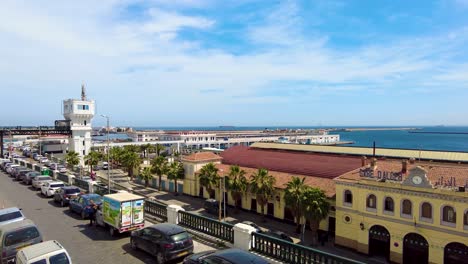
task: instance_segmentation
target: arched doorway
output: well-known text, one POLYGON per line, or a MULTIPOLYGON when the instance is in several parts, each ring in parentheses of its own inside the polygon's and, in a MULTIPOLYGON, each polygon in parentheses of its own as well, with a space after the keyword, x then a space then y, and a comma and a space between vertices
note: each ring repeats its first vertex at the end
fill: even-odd
POLYGON ((423 264, 428 263, 429 250, 429 246, 427 240, 422 236, 418 234, 414 233, 409 233, 404 237, 403 242, 403 264, 415 264, 413 263, 423 264))
POLYGON ((465 245, 461 243, 456 242, 452 242, 452 243, 447 244, 444 249, 444 264, 468 264, 468 246, 465 245))
POLYGON ((386 228, 382 226, 378 225, 373 225, 369 230, 369 255, 372 256, 378 256, 383 257, 387 260, 389 260, 390 250, 390 234, 386 228))

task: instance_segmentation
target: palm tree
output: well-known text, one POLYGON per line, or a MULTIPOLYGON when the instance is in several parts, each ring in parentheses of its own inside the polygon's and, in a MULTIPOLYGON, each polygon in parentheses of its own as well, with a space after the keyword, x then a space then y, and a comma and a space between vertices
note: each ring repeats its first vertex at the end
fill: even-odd
POLYGON ((310 221, 310 226, 312 233, 312 244, 314 247, 317 243, 317 233, 319 226, 320 222, 325 219, 328 215, 330 205, 324 192, 317 188, 308 187, 305 191, 303 197, 303 205, 305 218, 310 221))
POLYGON ((125 150, 119 147, 112 147, 110 150, 110 157, 113 163, 116 163, 120 165, 122 162, 122 158, 124 151, 125 150))
POLYGON ((242 195, 246 193, 248 185, 248 182, 246 177, 245 176, 246 172, 236 165, 232 165, 234 166, 230 166, 229 177, 228 176, 227 186, 228 188, 231 192, 232 199, 234 200, 236 211, 237 212, 239 207, 241 206, 240 202, 241 204, 242 195))
POLYGON ((122 162, 123 166, 127 169, 128 174, 131 178, 131 181, 133 181, 134 173, 134 169, 139 169, 141 162, 141 160, 138 154, 134 152, 130 151, 125 151, 123 155, 122 156, 122 162))
POLYGON ((214 189, 218 182, 219 178, 218 172, 218 168, 212 163, 208 163, 201 168, 199 174, 199 182, 202 187, 205 187, 211 197, 214 197, 214 189))
POLYGON ((146 158, 147 154, 147 152, 148 150, 151 145, 152 144, 146 143, 148 144, 142 145, 141 144, 140 149, 143 153, 143 158, 146 158))
POLYGON ((166 149, 165 148, 163 145, 157 144, 156 144, 154 148, 155 151, 158 157, 159 157, 162 151, 166 149))
POLYGON ((124 145, 124 150, 126 151, 133 152, 137 152, 139 151, 139 147, 135 145, 126 145, 125 147, 124 145))
MULTIPOLYGON (((300 233, 300 226, 305 224, 304 217, 304 209, 302 204, 304 193, 308 186, 304 184, 305 178, 300 179, 299 177, 293 177, 287 184, 284 194, 285 204, 290 208, 293 215, 294 215, 295 221, 297 225, 297 232, 300 233)), ((304 232, 301 232, 301 242, 303 241, 304 237, 303 238, 304 232)))
POLYGON ((69 169, 74 169, 72 168, 80 163, 80 161, 79 154, 77 152, 73 151, 70 151, 66 154, 65 158, 66 162, 71 168, 69 169))
POLYGON ((162 184, 161 186, 162 179, 162 175, 167 174, 168 170, 168 165, 167 161, 164 157, 160 156, 156 156, 151 162, 151 170, 158 175, 159 179, 159 184, 158 188, 160 192, 162 189, 162 184))
POLYGON ((85 164, 86 164, 89 166, 91 175, 93 174, 93 166, 96 166, 102 158, 102 153, 94 151, 90 151, 89 154, 84 157, 85 164))
POLYGON ((141 171, 140 175, 145 182, 145 187, 148 187, 149 185, 150 180, 153 178, 151 171, 151 169, 150 167, 146 167, 141 171))
POLYGON ((174 180, 175 188, 175 192, 176 196, 178 194, 177 185, 177 181, 178 179, 182 179, 184 176, 184 170, 183 165, 181 162, 175 161, 171 163, 168 170, 167 176, 169 180, 174 180))
POLYGON ((257 172, 252 175, 250 181, 250 189, 251 193, 256 195, 256 201, 260 204, 263 217, 263 221, 266 221, 265 214, 265 207, 268 203, 268 197, 272 195, 274 191, 276 180, 274 177, 268 174, 268 170, 261 168, 257 172))

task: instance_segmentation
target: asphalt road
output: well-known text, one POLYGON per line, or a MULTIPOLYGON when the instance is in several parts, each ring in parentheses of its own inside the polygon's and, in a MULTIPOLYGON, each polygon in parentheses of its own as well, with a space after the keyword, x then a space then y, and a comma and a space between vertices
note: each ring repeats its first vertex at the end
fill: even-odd
MULTIPOLYGON (((110 263, 114 264, 123 263, 127 264, 132 263, 155 263, 154 258, 144 252, 132 250, 129 243, 129 235, 125 234, 121 234, 115 238, 111 237, 105 229, 100 227, 88 227, 89 220, 83 220, 76 214, 69 212, 68 207, 62 208, 55 204, 52 199, 48 199, 44 198, 40 195, 40 191, 36 192, 31 187, 15 181, 2 171, 0 173, 0 208, 16 206, 22 209, 26 217, 34 221, 39 228, 45 240, 57 240, 65 247, 71 256, 73 263, 110 263)), ((194 240, 194 252, 199 252, 212 249, 212 248, 194 240)))

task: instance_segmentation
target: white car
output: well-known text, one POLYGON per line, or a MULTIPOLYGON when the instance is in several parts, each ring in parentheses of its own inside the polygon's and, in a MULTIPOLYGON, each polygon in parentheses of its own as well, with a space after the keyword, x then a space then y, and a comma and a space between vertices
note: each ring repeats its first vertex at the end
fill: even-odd
POLYGON ((66 173, 67 172, 67 168, 62 165, 58 165, 56 169, 57 170, 61 173, 66 173))
POLYGON ((21 166, 17 164, 12 164, 9 166, 7 166, 6 171, 8 174, 11 174, 13 168, 21 166))
POLYGON ((48 163, 49 162, 48 158, 44 157, 41 157, 39 161, 41 163, 48 163))
POLYGON ((57 167, 60 166, 56 163, 50 163, 49 166, 49 168, 53 170, 57 170, 57 167))
POLYGON ((70 256, 66 250, 58 241, 52 240, 28 246, 18 251, 16 255, 16 262, 14 263, 21 264, 46 263, 52 263, 71 264, 72 262, 70 256))
POLYGON ((49 182, 45 182, 41 187, 41 194, 45 196, 45 197, 49 197, 53 196, 58 189, 65 186, 63 182, 59 181, 53 181, 49 182))
POLYGON ((47 182, 51 182, 53 181, 52 177, 48 176, 40 175, 42 176, 36 176, 32 181, 32 186, 35 190, 40 189, 43 184, 47 182))
POLYGON ((44 156, 40 155, 36 155, 34 158, 34 160, 38 161, 44 156))

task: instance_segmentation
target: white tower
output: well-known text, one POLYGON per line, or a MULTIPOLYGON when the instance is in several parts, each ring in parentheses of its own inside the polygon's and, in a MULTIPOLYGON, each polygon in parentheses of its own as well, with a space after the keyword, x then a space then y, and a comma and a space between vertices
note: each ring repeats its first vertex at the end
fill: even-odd
POLYGON ((91 148, 91 136, 92 128, 91 121, 94 116, 95 112, 95 100, 87 100, 84 83, 81 88, 81 100, 75 99, 68 99, 63 101, 63 114, 65 119, 70 121, 70 126, 72 133, 71 139, 69 141, 69 151, 74 151, 78 153, 80 157, 80 161, 81 165, 84 165, 83 157, 89 153, 91 148))

